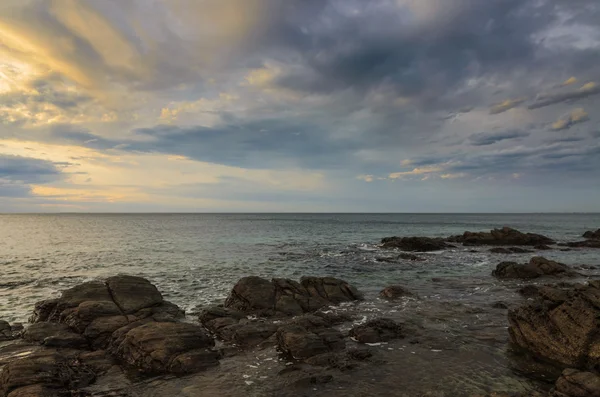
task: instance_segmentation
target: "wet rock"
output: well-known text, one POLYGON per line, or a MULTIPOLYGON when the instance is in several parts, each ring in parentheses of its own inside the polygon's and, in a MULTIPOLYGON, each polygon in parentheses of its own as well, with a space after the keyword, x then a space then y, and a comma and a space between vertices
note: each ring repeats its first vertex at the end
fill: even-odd
POLYGON ((499 301, 492 304, 492 308, 499 309, 508 309, 508 305, 504 302, 499 301))
POLYGON ((296 359, 304 359, 321 354, 333 351, 343 350, 345 346, 342 333, 334 329, 328 328, 309 330, 299 325, 287 325, 277 329, 277 346, 280 351, 296 359))
POLYGON ((598 368, 600 364, 600 335, 597 331, 600 327, 600 281, 592 281, 587 285, 576 285, 564 288, 547 286, 538 289, 538 294, 534 301, 508 312, 509 332, 512 343, 517 346, 540 358, 578 369, 598 368))
POLYGON ((366 323, 355 327, 350 330, 349 335, 354 338, 360 343, 374 343, 383 342, 404 337, 402 326, 392 320, 384 318, 380 318, 369 321, 366 323))
POLYGON ((382 246, 383 248, 394 249, 399 249, 403 251, 420 252, 426 252, 444 250, 444 249, 453 247, 440 238, 418 237, 386 237, 381 240, 382 246))
POLYGON ((555 242, 551 239, 542 235, 530 233, 523 233, 515 229, 508 227, 504 227, 501 229, 494 229, 489 232, 472 232, 466 231, 463 235, 450 237, 447 241, 462 243, 466 246, 487 245, 503 245, 508 246, 512 245, 519 246, 532 246, 554 244, 555 242))
POLYGON ((600 240, 598 239, 587 239, 589 240, 575 242, 571 242, 567 243, 568 248, 569 247, 576 248, 600 248, 600 240))
POLYGON ((98 351, 84 352, 78 356, 78 360, 83 364, 92 369, 92 370, 96 375, 105 373, 110 370, 113 366, 117 364, 114 358, 104 350, 96 350, 98 351))
POLYGON ((491 250, 488 251, 492 253, 507 254, 529 253, 534 252, 523 248, 515 247, 497 247, 489 249, 491 250))
POLYGON ((544 244, 540 244, 533 247, 537 250, 551 250, 553 249, 549 246, 544 244))
POLYGON ((36 323, 29 326, 23 333, 23 339, 27 341, 39 343, 48 347, 83 349, 89 348, 87 340, 83 336, 72 331, 66 324, 54 323, 45 323, 36 323))
POLYGON ((600 229, 595 230, 597 231, 588 231, 583 234, 583 237, 587 239, 593 239, 600 240, 600 229))
POLYGON ((262 321, 253 321, 255 322, 232 324, 218 329, 216 333, 221 339, 235 344, 241 347, 254 347, 259 345, 274 335, 278 328, 278 325, 262 321))
POLYGON ((95 375, 88 367, 53 349, 44 349, 34 353, 28 357, 11 361, 5 366, 0 374, 0 395, 21 396, 31 396, 58 395, 61 390, 75 389, 86 386, 94 381, 95 375), (47 394, 52 392, 55 394, 47 394))
POLYGON ((14 324, 12 327, 7 321, 0 320, 0 342, 5 341, 16 339, 19 335, 23 328, 20 324, 18 325, 14 324))
POLYGON ((390 300, 394 300, 403 297, 414 297, 415 295, 411 292, 405 288, 399 285, 393 285, 387 287, 380 292, 379 295, 380 298, 390 300))
POLYGON ((568 266, 542 257, 533 257, 528 264, 520 264, 513 262, 503 262, 498 264, 492 275, 498 278, 509 279, 517 278, 520 279, 532 279, 544 276, 563 276, 572 277, 576 275, 568 266))
POLYGON ((561 376, 556 382, 555 387, 555 391, 563 394, 558 394, 558 396, 574 397, 600 397, 600 376, 594 373, 588 372, 583 372, 573 369, 565 369, 561 376))
POLYGON ((345 281, 330 277, 319 278, 315 277, 303 277, 299 283, 288 279, 274 279, 270 281, 259 277, 252 276, 243 278, 236 284, 225 302, 225 308, 232 309, 247 313, 255 313, 268 316, 277 314, 290 315, 297 315, 315 311, 327 305, 334 305, 344 302, 359 300, 363 298, 361 293, 345 281))
POLYGON ((211 350, 214 345, 214 340, 199 326, 187 323, 157 322, 149 322, 129 330, 123 337, 118 339, 110 346, 110 351, 123 361, 147 373, 192 373, 218 364, 219 354, 211 350))

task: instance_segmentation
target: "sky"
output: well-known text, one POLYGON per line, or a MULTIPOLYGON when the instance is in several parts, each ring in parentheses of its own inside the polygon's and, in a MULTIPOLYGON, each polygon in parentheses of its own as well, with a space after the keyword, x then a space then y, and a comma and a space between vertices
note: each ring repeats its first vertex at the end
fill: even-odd
POLYGON ((1 0, 0 5, 0 212, 600 212, 600 1, 591 0, 1 0))

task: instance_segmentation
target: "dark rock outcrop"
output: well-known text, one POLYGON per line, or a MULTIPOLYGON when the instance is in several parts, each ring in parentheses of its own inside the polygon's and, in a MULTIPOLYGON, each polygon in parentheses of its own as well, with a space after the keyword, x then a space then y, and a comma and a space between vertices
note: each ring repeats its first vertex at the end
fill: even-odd
POLYGON ((453 246, 445 242, 444 239, 439 238, 419 237, 387 237, 382 239, 381 243, 383 248, 394 249, 399 249, 403 251, 418 252, 426 252, 443 250, 447 248, 452 248, 453 246))
POLYGON ((584 372, 573 369, 565 369, 561 376, 556 382, 553 397, 600 397, 600 376, 594 373, 588 372, 584 372))
POLYGON ((545 244, 542 244, 534 246, 534 249, 539 250, 552 250, 552 247, 549 246, 545 244))
POLYGON ((600 300, 600 281, 592 281, 587 285, 578 284, 568 287, 548 286, 540 287, 532 302, 515 309, 509 311, 509 332, 512 343, 539 358, 545 359, 566 366, 584 370, 600 368, 600 300))
POLYGON ((522 248, 516 247, 497 247, 489 249, 491 250, 488 251, 492 253, 507 254, 511 254, 528 253, 534 252, 533 251, 522 248))
POLYGON ((523 233, 515 229, 508 227, 504 227, 501 229, 494 229, 489 232, 471 232, 467 231, 462 235, 450 237, 447 241, 461 243, 466 246, 491 245, 518 246, 532 246, 554 244, 555 242, 551 239, 543 235, 530 233, 523 233))
POLYGON ((147 373, 158 374, 167 372, 179 374, 196 372, 218 364, 219 354, 211 349, 214 345, 214 340, 199 326, 187 323, 161 322, 149 322, 129 330, 123 337, 117 337, 114 341, 109 350, 123 361, 138 368, 147 373))
POLYGON ((545 276, 561 276, 572 277, 576 275, 568 266, 542 257, 533 257, 528 264, 520 264, 513 262, 503 262, 498 264, 492 275, 498 278, 507 279, 533 279, 545 276))
POLYGON ((304 359, 325 353, 344 350, 345 345, 343 335, 337 330, 330 328, 315 328, 310 330, 300 325, 292 325, 294 324, 281 327, 277 330, 277 345, 279 350, 284 353, 295 359, 304 359))
POLYGON ((379 293, 379 297, 383 299, 392 300, 397 299, 403 297, 414 297, 415 295, 407 289, 402 286, 398 285, 393 285, 385 288, 379 293))
POLYGON ((270 281, 259 277, 251 276, 240 279, 232 290, 225 303, 225 307, 246 313, 254 313, 267 316, 278 314, 287 315, 299 315, 304 313, 313 312, 325 306, 363 299, 362 294, 352 286, 345 281, 330 277, 303 277, 299 283, 288 279, 274 279, 270 281))
POLYGON ((404 337, 403 336, 403 329, 401 325, 389 319, 383 318, 380 318, 371 320, 364 324, 356 326, 350 330, 349 335, 355 339, 360 343, 374 343, 383 342, 404 337))
POLYGON ((583 234, 583 237, 587 239, 591 239, 600 240, 600 229, 595 230, 597 231, 588 231, 583 234))
POLYGON ((425 261, 425 259, 416 255, 408 253, 400 253, 399 255, 392 257, 378 257, 374 259, 378 262, 396 263, 401 261, 399 260, 420 261, 425 261))
POLYGON ((18 338, 19 335, 23 328, 21 325, 13 324, 12 326, 6 321, 0 319, 0 342, 14 339, 18 338))
POLYGON ((584 241, 572 242, 566 243, 567 246, 573 248, 600 248, 600 240, 596 239, 589 239, 584 241))
POLYGON ((89 348, 88 342, 84 336, 73 331, 66 324, 56 323, 42 322, 30 325, 23 333, 23 339, 30 342, 36 342, 48 347, 64 348, 81 349, 85 349, 89 348))

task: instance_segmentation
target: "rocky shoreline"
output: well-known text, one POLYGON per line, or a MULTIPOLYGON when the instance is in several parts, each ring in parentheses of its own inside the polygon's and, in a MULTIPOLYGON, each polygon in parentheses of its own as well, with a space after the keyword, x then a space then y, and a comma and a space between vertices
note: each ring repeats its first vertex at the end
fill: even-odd
MULTIPOLYGON (((304 277, 298 281, 287 279, 267 279, 251 276, 240 279, 222 305, 202 308, 197 318, 187 316, 178 306, 165 300, 157 287, 142 277, 120 275, 103 280, 84 283, 62 292, 61 297, 37 303, 26 328, 0 321, 0 396, 97 396, 106 395, 135 396, 146 387, 149 379, 161 378, 161 382, 175 382, 170 377, 209 374, 224 363, 271 349, 279 354, 284 367, 276 370, 267 395, 309 395, 316 385, 334 385, 339 374, 358 373, 363 369, 384 364, 374 345, 404 339, 419 343, 414 325, 401 323, 384 317, 366 321, 330 310, 331 306, 360 305, 364 298, 362 293, 345 281, 330 277, 304 277)), ((555 368, 561 375, 551 380, 552 390, 538 390, 522 396, 563 397, 600 396, 600 282, 591 280, 569 284, 563 281, 527 289, 527 301, 508 311, 508 333, 514 353, 555 368)), ((457 244, 468 246, 490 246, 506 249, 497 253, 515 254, 533 252, 516 247, 528 246, 535 250, 549 251, 556 242, 544 236, 504 228, 485 233, 469 233, 444 239, 421 237, 391 237, 382 240, 382 247, 393 251, 426 252, 452 248, 457 244)), ((569 266, 540 257, 534 257, 527 263, 501 262, 491 276, 501 279, 538 280, 568 280, 581 275, 569 266)), ((419 298, 404 286, 393 285, 382 289, 380 297, 387 301, 419 298)), ((584 233, 584 242, 564 243, 572 249, 600 247, 600 230, 584 233)), ((420 257, 398 252, 399 257, 418 262, 420 257)), ((181 395, 211 395, 188 391, 181 395)), ((491 392, 490 396, 510 396, 491 392)))

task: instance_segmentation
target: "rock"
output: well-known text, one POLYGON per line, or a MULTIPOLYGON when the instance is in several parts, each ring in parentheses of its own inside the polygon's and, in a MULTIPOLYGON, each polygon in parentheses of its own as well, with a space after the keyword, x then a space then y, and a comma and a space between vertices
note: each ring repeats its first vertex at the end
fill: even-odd
POLYGON ((532 246, 554 244, 555 242, 551 239, 542 235, 530 233, 523 233, 515 229, 504 227, 501 229, 494 229, 489 232, 472 232, 466 231, 463 235, 450 237, 447 241, 462 243, 466 246, 487 245, 503 245, 507 246, 511 245, 520 246, 532 246))
POLYGON ((83 364, 87 366, 92 369, 92 370, 96 375, 105 373, 111 369, 116 363, 115 359, 109 354, 104 350, 96 350, 98 351, 87 352, 83 352, 78 356, 78 360, 83 364))
POLYGON ((397 263, 401 260, 420 261, 425 261, 425 259, 416 255, 407 253, 400 253, 399 255, 392 257, 378 257, 374 259, 378 262, 397 263))
POLYGON ((379 293, 379 297, 383 299, 392 300, 397 299, 403 297, 414 297, 415 295, 411 292, 405 288, 399 285, 393 285, 385 288, 379 293))
POLYGON ((513 262, 503 262, 498 264, 492 275, 498 278, 507 279, 511 279, 515 278, 522 279, 532 279, 544 276, 563 276, 572 277, 576 275, 568 266, 542 257, 533 257, 528 264, 520 264, 513 262))
POLYGON ((23 396, 40 396, 49 395, 56 396, 60 390, 76 389, 87 386, 94 381, 95 375, 89 368, 53 349, 43 349, 21 359, 14 360, 5 365, 0 375, 0 395, 23 396), (55 394, 45 394, 50 392, 51 390, 55 394))
POLYGON ((446 243, 443 239, 439 238, 417 237, 386 237, 381 240, 382 247, 390 249, 395 248, 403 251, 422 252, 426 252, 443 250, 447 248, 451 248, 452 246, 446 243))
POLYGON ((244 347, 253 347, 257 346, 274 335, 278 328, 278 326, 274 324, 261 321, 254 321, 254 322, 234 324, 219 328, 216 333, 223 340, 234 343, 239 346, 244 347))
POLYGON ((22 329, 22 326, 15 325, 11 326, 7 321, 0 320, 0 342, 5 341, 16 339, 22 329))
POLYGON ((360 343, 374 343, 383 342, 404 337, 402 326, 392 320, 384 318, 380 318, 369 321, 366 323, 355 327, 350 330, 349 335, 354 338, 360 343))
POLYGON ((48 323, 47 322, 31 324, 23 333, 23 339, 30 342, 36 342, 49 347, 83 349, 89 348, 88 342, 83 336, 72 331, 66 324, 54 323, 48 323))
POLYGON ((600 397, 600 376, 594 373, 588 372, 583 372, 573 369, 565 369, 560 378, 556 381, 555 388, 556 391, 568 397, 600 397))
POLYGON ((231 309, 247 313, 255 313, 268 316, 276 314, 295 315, 311 312, 328 305, 334 305, 344 302, 359 300, 363 299, 362 294, 345 281, 330 277, 319 278, 315 277, 303 277, 299 283, 288 279, 274 279, 270 281, 259 277, 251 276, 240 279, 232 290, 225 303, 225 308, 231 309))
MULTIPOLYGON (((163 301, 162 296, 155 286, 145 278, 123 275, 109 278, 105 282, 95 281, 81 284, 62 292, 61 297, 37 303, 31 321, 35 323, 57 323, 67 325, 71 331, 83 336, 89 345, 95 349, 102 349, 106 348, 113 332, 120 328, 143 319, 149 319, 153 321, 176 321, 184 316, 183 311, 175 305, 169 302, 163 301)), ((71 334, 72 342, 67 342, 63 337, 55 343, 75 343, 76 339, 71 334)))
POLYGON ((532 251, 525 249, 517 247, 507 247, 509 248, 503 247, 497 247, 489 249, 489 252, 494 253, 506 254, 523 253, 531 253, 532 251))
POLYGON ((539 250, 551 250, 553 249, 549 246, 544 244, 541 244, 534 246, 534 249, 539 250))
POLYGON ((492 308, 499 309, 508 309, 508 305, 506 303, 499 301, 492 304, 492 308))
POLYGON ((343 350, 345 346, 342 333, 334 329, 328 328, 309 330, 299 325, 288 325, 279 328, 277 331, 277 345, 279 350, 295 359, 304 359, 321 354, 333 351, 343 350))
POLYGON ((584 370, 591 368, 597 368, 600 363, 600 335, 597 331, 600 327, 600 281, 590 281, 588 285, 577 284, 569 287, 555 287, 547 286, 538 288, 538 294, 533 301, 508 312, 510 338, 513 344, 540 358, 567 366, 584 370))
POLYGON ((593 239, 600 240, 600 229, 595 230, 597 231, 588 231, 583 234, 583 237, 587 239, 593 239))
POLYGON ((122 338, 118 338, 111 344, 110 351, 125 363, 132 365, 144 372, 152 374, 169 372, 179 374, 195 372, 218 364, 219 354, 211 349, 214 345, 214 340, 199 326, 187 323, 159 322, 149 322, 129 330, 122 338))
POLYGON ((576 248, 600 248, 600 240, 596 239, 587 239, 589 240, 575 242, 571 242, 567 243, 568 248, 569 247, 576 248))

